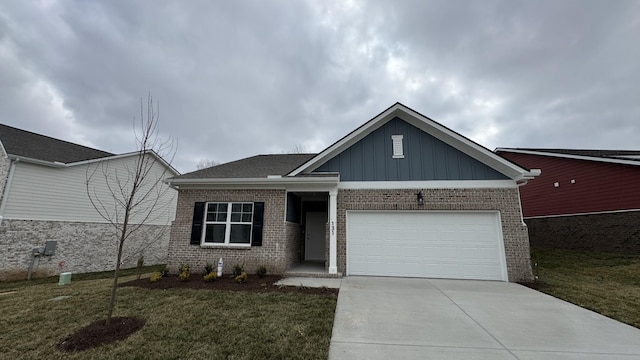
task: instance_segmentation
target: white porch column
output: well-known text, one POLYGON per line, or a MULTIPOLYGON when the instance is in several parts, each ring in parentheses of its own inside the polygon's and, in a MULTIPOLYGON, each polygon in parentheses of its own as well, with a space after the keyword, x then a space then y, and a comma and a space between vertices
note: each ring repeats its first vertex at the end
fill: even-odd
POLYGON ((329 270, 328 268, 330 274, 337 274, 337 188, 329 191, 329 231, 330 235, 329 240, 329 270))

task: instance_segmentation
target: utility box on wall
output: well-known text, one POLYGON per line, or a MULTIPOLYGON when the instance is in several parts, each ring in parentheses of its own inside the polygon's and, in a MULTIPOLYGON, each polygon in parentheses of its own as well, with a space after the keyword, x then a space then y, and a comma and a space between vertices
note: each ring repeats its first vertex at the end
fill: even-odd
POLYGON ((57 241, 49 240, 47 240, 45 245, 44 252, 44 256, 52 256, 56 253, 55 252, 57 245, 57 241))

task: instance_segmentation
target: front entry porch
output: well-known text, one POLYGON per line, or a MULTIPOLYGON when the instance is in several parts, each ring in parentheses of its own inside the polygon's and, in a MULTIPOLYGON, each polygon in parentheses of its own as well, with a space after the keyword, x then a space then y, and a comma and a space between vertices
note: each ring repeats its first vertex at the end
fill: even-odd
POLYGON ((336 233, 335 229, 336 217, 336 190, 330 191, 287 191, 286 219, 290 226, 294 226, 298 229, 295 241, 295 252, 288 263, 286 274, 290 276, 329 277, 338 277, 342 275, 337 273, 336 244, 336 233))

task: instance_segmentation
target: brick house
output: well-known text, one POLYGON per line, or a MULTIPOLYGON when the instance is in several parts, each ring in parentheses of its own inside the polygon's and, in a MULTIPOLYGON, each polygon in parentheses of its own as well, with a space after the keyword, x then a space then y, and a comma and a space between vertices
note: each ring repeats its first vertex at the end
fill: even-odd
MULTIPOLYGON (((116 260, 117 240, 113 226, 100 216, 92 205, 87 194, 87 174, 97 170, 97 175, 92 183, 95 198, 102 200, 105 206, 113 208, 113 199, 110 195, 105 173, 112 182, 117 178, 124 183, 128 168, 132 168, 140 155, 136 152, 124 154, 114 154, 0 124, 0 255, 0 280, 20 278, 26 278, 32 259, 34 275, 53 275, 63 271, 80 272, 104 271, 114 269, 116 260), (33 251, 44 248, 47 241, 55 241, 56 247, 52 256, 33 256, 33 251)), ((150 152, 145 155, 152 164, 151 176, 156 176, 162 189, 158 204, 153 209, 146 207, 152 214, 124 245, 123 267, 135 267, 140 255, 144 255, 146 265, 165 263, 169 239, 170 225, 174 218, 177 198, 176 192, 161 181, 167 177, 179 174, 157 154, 150 152)), ((143 222, 140 216, 132 218, 130 224, 137 225, 143 222)), ((113 182, 111 188, 117 187, 113 182)))
POLYGON ((223 257, 225 273, 235 264, 243 264, 248 272, 263 264, 272 273, 294 272, 301 267, 315 264, 326 276, 361 275, 451 278, 514 281, 531 279, 528 236, 519 205, 519 186, 540 173, 535 170, 527 170, 504 159, 480 145, 401 104, 396 103, 318 154, 259 155, 178 176, 166 181, 178 189, 177 215, 172 229, 168 258, 169 268, 174 270, 183 263, 198 269, 223 257))
POLYGON ((558 248, 623 253, 640 253, 640 192, 637 187, 640 182, 640 151, 626 150, 526 149, 510 148, 497 148, 496 152, 507 159, 524 166, 542 169, 542 174, 520 190, 524 219, 528 226, 532 246, 543 248, 558 248))

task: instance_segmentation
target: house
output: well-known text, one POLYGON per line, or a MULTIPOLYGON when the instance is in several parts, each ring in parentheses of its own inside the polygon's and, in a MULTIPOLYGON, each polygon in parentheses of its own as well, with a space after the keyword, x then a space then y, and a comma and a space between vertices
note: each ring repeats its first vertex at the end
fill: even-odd
MULTIPOLYGON (((127 174, 126 168, 131 167, 140 156, 137 152, 117 155, 0 124, 0 195, 0 279, 26 278, 30 267, 36 275, 50 275, 62 272, 87 272, 111 270, 115 268, 117 245, 114 227, 99 215, 91 203, 87 189, 87 176, 94 175, 91 185, 92 197, 101 201, 111 213, 114 203, 109 193, 117 184, 107 184, 105 174, 111 177, 127 174)), ((161 181, 167 177, 179 174, 156 153, 150 152, 144 155, 153 162, 153 170, 160 180, 160 187, 166 189, 152 215, 140 231, 136 232, 125 244, 123 267, 135 266, 140 255, 144 256, 145 264, 165 263, 168 245, 170 225, 175 216, 176 192, 161 181)), ((143 221, 139 215, 132 218, 131 224, 139 224, 143 221)))
POLYGON ((558 248, 640 254, 640 192, 638 186, 640 182, 640 151, 594 150, 497 148, 496 153, 522 166, 540 168, 543 174, 520 189, 524 219, 528 226, 532 246, 544 248, 558 248))
POLYGON ((227 274, 235 264, 242 264, 249 273, 261 264, 271 273, 295 272, 300 265, 319 263, 327 276, 362 275, 480 279, 517 281, 531 279, 528 234, 521 216, 518 186, 537 175, 538 171, 525 169, 506 160, 482 146, 401 104, 396 103, 318 154, 259 155, 185 174, 167 180, 178 192, 178 204, 169 247, 168 264, 173 272, 183 263, 197 269, 222 257, 227 274))

